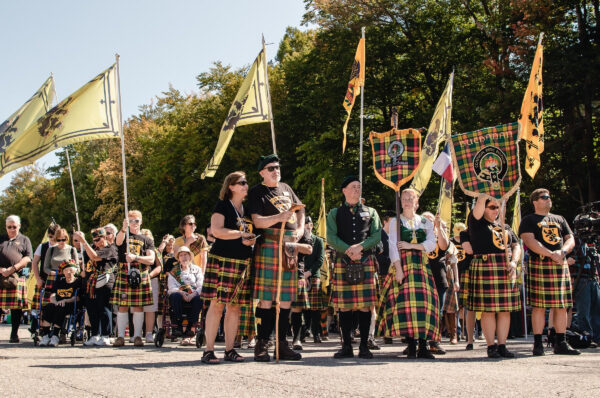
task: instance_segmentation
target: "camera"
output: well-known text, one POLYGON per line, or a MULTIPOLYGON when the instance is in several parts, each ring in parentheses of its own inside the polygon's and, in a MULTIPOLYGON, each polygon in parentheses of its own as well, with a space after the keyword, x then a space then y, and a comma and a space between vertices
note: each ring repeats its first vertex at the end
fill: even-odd
POLYGON ((583 243, 593 244, 600 243, 600 201, 597 201, 586 204, 578 209, 578 213, 574 219, 573 224, 575 234, 583 243))

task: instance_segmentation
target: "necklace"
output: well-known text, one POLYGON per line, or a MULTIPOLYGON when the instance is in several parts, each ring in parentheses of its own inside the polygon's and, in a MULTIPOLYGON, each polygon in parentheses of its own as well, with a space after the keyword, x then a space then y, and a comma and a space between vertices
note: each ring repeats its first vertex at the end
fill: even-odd
POLYGON ((241 216, 233 202, 229 200, 232 206, 233 207, 237 217, 237 224, 242 232, 247 232, 247 229, 246 224, 243 218, 244 213, 243 204, 241 209, 242 213, 241 216))

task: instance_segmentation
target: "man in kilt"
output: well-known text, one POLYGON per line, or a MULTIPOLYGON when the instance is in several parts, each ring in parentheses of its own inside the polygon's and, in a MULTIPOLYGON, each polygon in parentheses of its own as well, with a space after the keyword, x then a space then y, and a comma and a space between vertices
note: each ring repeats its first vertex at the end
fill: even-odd
POLYGON ((567 222, 562 216, 550 213, 552 202, 548 189, 539 188, 533 191, 530 196, 535 212, 524 217, 519 227, 519 234, 529 251, 529 259, 526 276, 527 304, 532 307, 532 324, 534 336, 533 355, 538 356, 544 355, 544 350, 542 342, 542 335, 545 323, 545 314, 546 308, 550 308, 556 332, 554 346, 554 354, 576 355, 581 353, 571 348, 566 341, 565 336, 567 321, 567 309, 572 307, 572 297, 571 280, 566 256, 575 246, 573 234, 567 222))
POLYGON ((255 348, 254 361, 269 362, 268 341, 274 327, 278 328, 279 340, 279 360, 301 360, 301 355, 291 350, 285 337, 289 328, 291 303, 296 299, 297 287, 297 267, 287 266, 286 255, 282 253, 283 264, 279 264, 279 238, 282 227, 284 231, 284 242, 294 242, 299 240, 304 232, 304 214, 303 210, 293 211, 292 206, 301 203, 291 187, 281 181, 279 157, 274 154, 261 157, 258 166, 258 170, 263 182, 251 188, 248 194, 248 207, 254 225, 262 235, 255 248, 254 265, 254 298, 260 300, 256 310, 257 335, 258 339, 255 348), (279 325, 275 325, 276 314, 272 303, 277 300, 278 280, 279 270, 281 273, 279 325))
POLYGON ((520 310, 521 306, 519 290, 516 281, 516 260, 520 257, 521 249, 516 237, 506 224, 503 229, 501 224, 497 221, 500 208, 499 202, 482 194, 478 198, 473 210, 469 215, 468 220, 469 241, 473 251, 473 257, 469 270, 469 284, 467 288, 467 309, 476 312, 482 312, 481 322, 487 345, 487 354, 489 358, 513 358, 514 354, 506 349, 506 341, 510 327, 510 312, 520 310), (494 344, 496 334, 498 339, 498 344, 494 344))
POLYGON ((372 208, 366 206, 361 203, 361 183, 357 176, 349 176, 343 180, 341 187, 345 200, 341 206, 330 211, 327 217, 327 241, 337 252, 332 281, 332 303, 334 308, 339 311, 340 325, 343 341, 342 348, 334 354, 334 358, 350 358, 354 356, 351 341, 351 334, 353 327, 353 318, 352 311, 359 311, 359 328, 361 339, 359 350, 359 357, 367 359, 374 358, 368 347, 368 340, 371 317, 371 309, 377 304, 377 296, 375 258, 375 249, 381 238, 381 223, 377 212, 372 208))
POLYGON ((115 241, 118 251, 119 261, 117 273, 110 303, 118 306, 117 321, 118 336, 112 345, 119 348, 125 344, 125 329, 128 323, 128 312, 130 308, 133 313, 134 339, 134 346, 144 346, 141 335, 144 321, 143 306, 154 304, 149 271, 155 260, 154 242, 148 237, 141 234, 142 214, 137 210, 131 210, 123 223, 122 229, 117 233, 115 241), (139 281, 134 281, 134 278, 128 278, 128 263, 131 270, 136 269, 140 275, 139 281), (126 233, 129 229, 128 238, 126 233))
POLYGON ((6 218, 6 235, 0 235, 0 273, 1 277, 0 292, 0 309, 11 309, 11 321, 12 327, 9 343, 19 343, 18 330, 22 316, 22 311, 27 305, 27 296, 26 292, 25 279, 21 276, 20 272, 31 260, 33 256, 31 243, 28 237, 20 233, 21 222, 19 217, 15 215, 11 215, 6 218))

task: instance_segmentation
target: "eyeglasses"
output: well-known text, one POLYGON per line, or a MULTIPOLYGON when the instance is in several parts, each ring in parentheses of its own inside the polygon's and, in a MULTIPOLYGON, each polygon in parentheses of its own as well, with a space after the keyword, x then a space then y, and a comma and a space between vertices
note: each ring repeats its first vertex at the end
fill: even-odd
POLYGON ((17 229, 17 226, 6 226, 7 229, 17 229))
POLYGON ((197 224, 194 222, 189 222, 185 225, 195 226, 197 224))
POLYGON ((107 235, 114 235, 114 233, 112 232, 107 231, 106 234, 107 235))
POLYGON ((63 239, 56 239, 57 242, 65 242, 68 240, 65 238, 61 238, 63 239))
POLYGON ((485 208, 492 210, 497 210, 501 207, 494 205, 490 206, 488 206, 485 208))
POLYGON ((272 166, 266 166, 268 167, 264 168, 270 172, 274 172, 272 171, 278 170, 280 169, 280 165, 276 165, 272 166))
POLYGON ((551 199, 550 195, 543 195, 539 196, 539 199, 547 200, 551 199))
MULTIPOLYGON (((239 181, 233 184, 233 185, 237 185, 244 186, 248 185, 248 182, 246 180, 242 180, 240 181, 239 181)), ((273 171, 271 170, 270 170, 268 171, 273 171)))
POLYGON ((99 238, 94 238, 93 241, 94 243, 98 242, 103 238, 101 237, 97 237, 99 238))
POLYGON ((139 219, 130 219, 129 221, 130 223, 134 223, 138 224, 142 221, 139 219))

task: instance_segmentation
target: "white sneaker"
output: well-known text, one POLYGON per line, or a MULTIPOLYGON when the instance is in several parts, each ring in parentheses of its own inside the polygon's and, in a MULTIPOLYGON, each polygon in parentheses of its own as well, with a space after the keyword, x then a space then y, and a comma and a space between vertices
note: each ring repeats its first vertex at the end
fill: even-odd
POLYGON ((48 335, 44 335, 41 339, 39 346, 48 346, 48 345, 50 342, 50 337, 48 335))
POLYGON ((83 343, 84 346, 92 346, 97 345, 98 339, 99 341, 99 336, 95 335, 96 336, 92 336, 90 339, 83 343))
POLYGON ((147 333, 146 337, 145 338, 146 343, 154 343, 154 341, 153 334, 151 333, 147 333))
POLYGON ((108 336, 100 336, 95 344, 97 346, 106 346, 111 344, 108 336))
POLYGON ((59 337, 54 335, 54 336, 51 337, 48 346, 53 347, 55 347, 59 345, 59 337))
POLYGON ((135 337, 136 336, 131 336, 129 340, 130 343, 134 343, 135 337))

